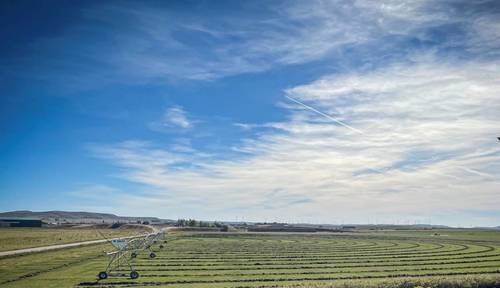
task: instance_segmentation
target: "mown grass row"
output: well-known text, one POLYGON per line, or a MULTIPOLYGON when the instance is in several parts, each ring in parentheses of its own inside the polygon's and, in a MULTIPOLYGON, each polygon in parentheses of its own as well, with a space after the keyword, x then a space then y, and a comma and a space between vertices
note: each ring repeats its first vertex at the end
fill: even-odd
MULTIPOLYGON (((458 244, 445 246, 440 244, 435 244, 429 247, 424 247, 421 245, 417 245, 410 247, 404 247, 404 249, 398 248, 379 250, 371 250, 353 249, 345 252, 331 251, 324 249, 317 252, 307 252, 295 250, 289 250, 288 253, 281 250, 277 251, 268 251, 270 253, 265 253, 266 251, 261 251, 258 253, 235 253, 233 252, 224 254, 224 260, 235 256, 253 257, 261 257, 265 254, 269 254, 269 257, 297 257, 316 256, 319 254, 328 254, 324 252, 337 255, 348 255, 365 256, 381 254, 387 255, 388 254, 417 254, 421 253, 425 254, 437 252, 434 250, 441 250, 438 252, 448 252, 446 251, 455 252, 470 249, 470 246, 462 245, 458 244), (285 256, 279 256, 281 255, 287 255, 285 256)), ((208 253, 202 253, 209 256, 199 256, 195 257, 186 255, 180 256, 175 256, 164 257, 164 259, 169 259, 173 260, 178 259, 214 259, 223 258, 217 253, 212 254, 219 257, 210 256, 208 253)), ((171 254, 175 255, 175 251, 171 251, 171 254)))
POLYGON ((367 257, 374 259, 399 258, 413 258, 426 257, 430 255, 434 256, 450 256, 483 253, 489 252, 496 249, 493 247, 482 246, 483 250, 471 251, 464 251, 467 250, 475 250, 468 247, 447 251, 442 249, 438 252, 425 251, 423 252, 400 252, 402 253, 393 252, 389 253, 359 254, 352 255, 326 254, 325 253, 312 255, 286 255, 280 254, 259 255, 236 257, 232 256, 222 257, 198 257, 200 258, 192 257, 160 257, 157 259, 167 260, 171 263, 178 263, 189 262, 195 260, 198 262, 207 262, 211 263, 237 261, 247 261, 258 260, 261 262, 268 259, 281 260, 293 259, 295 261, 305 261, 315 259, 333 259, 337 260, 356 259, 367 257))
POLYGON ((250 266, 244 268, 238 267, 217 268, 213 269, 208 268, 177 268, 173 269, 169 268, 160 268, 151 266, 148 268, 141 268, 141 271, 146 272, 153 272, 160 271, 167 272, 186 271, 194 275, 198 272, 215 271, 235 271, 237 272, 269 270, 289 271, 291 273, 299 273, 295 270, 319 270, 336 271, 340 269, 360 270, 365 269, 379 268, 384 269, 394 270, 399 267, 460 267, 470 265, 478 265, 491 263, 500 264, 500 258, 495 259, 478 261, 480 260, 459 261, 442 263, 438 262, 420 263, 407 263, 401 264, 381 263, 357 265, 354 266, 338 265, 320 266, 314 265, 270 267, 250 266))
POLYGON ((212 268, 220 267, 233 266, 245 267, 254 266, 298 266, 306 264, 310 265, 343 264, 350 264, 379 263, 395 263, 398 265, 405 263, 427 263, 431 261, 433 262, 440 261, 439 263, 445 264, 460 259, 478 260, 491 258, 495 257, 496 258, 500 257, 500 253, 495 253, 497 254, 466 255, 462 257, 459 256, 442 258, 437 258, 429 257, 421 259, 416 259, 412 258, 408 259, 395 259, 391 258, 387 259, 368 259, 364 260, 360 259, 355 261, 280 261, 270 261, 250 262, 242 263, 238 262, 218 263, 205 263, 201 264, 197 263, 185 263, 181 264, 177 263, 163 263, 147 261, 143 261, 137 262, 136 266, 145 267, 152 266, 175 267, 201 267, 208 266, 212 268))
MULTIPOLYGON (((409 248, 399 249, 371 250, 364 251, 360 249, 358 250, 353 249, 353 250, 342 252, 334 251, 330 251, 326 249, 320 250, 317 252, 307 252, 295 250, 289 250, 287 253, 281 250, 277 251, 261 251, 258 253, 237 253, 233 252, 224 254, 224 260, 236 256, 241 257, 243 256, 248 258, 255 257, 263 257, 264 254, 268 254, 268 257, 298 257, 317 256, 320 254, 327 254, 326 251, 330 254, 341 255, 367 256, 374 255, 407 254, 423 254, 436 253, 436 250, 441 250, 438 252, 456 252, 470 249, 470 246, 455 244, 457 245, 447 245, 449 246, 435 244, 434 246, 426 247, 418 246, 416 245, 409 248), (284 255, 286 256, 279 256, 284 255)), ((169 259, 173 260, 178 259, 221 259, 220 253, 216 253, 212 254, 219 257, 214 257, 207 253, 202 253, 209 256, 196 256, 198 257, 184 255, 180 256, 175 256, 176 251, 171 251, 172 256, 164 257, 164 259, 169 259)), ((487 247, 486 245, 481 247, 487 247)))
POLYGON ((214 279, 192 280, 194 279, 184 280, 158 281, 116 281, 118 282, 109 281, 105 283, 91 282, 83 282, 79 284, 79 287, 93 287, 97 286, 106 287, 135 287, 158 286, 185 284, 207 284, 230 283, 235 283, 278 282, 306 282, 323 281, 346 280, 369 279, 380 279, 412 277, 448 276, 461 275, 488 274, 500 274, 500 268, 495 270, 487 271, 472 271, 451 270, 442 272, 426 273, 405 273, 405 272, 389 274, 354 275, 338 276, 336 275, 320 277, 294 277, 290 276, 281 278, 257 278, 235 279, 214 279))
MULTIPOLYGON (((442 262, 415 263, 394 264, 386 263, 379 263, 364 265, 347 266, 343 265, 330 265, 326 266, 316 265, 291 266, 269 267, 256 266, 243 268, 239 267, 215 268, 170 268, 166 269, 158 268, 150 269, 141 267, 141 271, 210 271, 242 271, 265 270, 296 270, 319 269, 326 269, 355 268, 378 267, 398 267, 415 266, 442 265, 468 264, 475 263, 487 263, 496 262, 500 261, 500 257, 496 259, 486 260, 472 260, 464 261, 442 262)), ((161 266, 160 264, 155 267, 161 266)))

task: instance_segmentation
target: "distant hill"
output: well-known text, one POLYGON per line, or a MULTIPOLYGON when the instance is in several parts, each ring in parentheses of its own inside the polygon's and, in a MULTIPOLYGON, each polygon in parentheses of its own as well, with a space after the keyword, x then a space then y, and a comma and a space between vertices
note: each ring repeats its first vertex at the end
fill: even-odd
POLYGON ((63 218, 72 219, 81 218, 104 219, 119 219, 120 217, 116 215, 112 214, 101 213, 87 212, 79 212, 57 211, 53 211, 35 212, 27 210, 20 210, 16 211, 0 213, 0 217, 28 218, 37 218, 41 219, 54 218, 63 218))
POLYGON ((18 211, 13 211, 0 213, 0 217, 5 218, 36 218, 48 223, 103 223, 118 222, 133 223, 138 221, 142 222, 146 221, 152 223, 164 223, 175 222, 172 220, 162 219, 155 217, 137 217, 119 216, 112 214, 105 213, 85 212, 55 211, 51 211, 35 212, 27 210, 22 210, 18 211))

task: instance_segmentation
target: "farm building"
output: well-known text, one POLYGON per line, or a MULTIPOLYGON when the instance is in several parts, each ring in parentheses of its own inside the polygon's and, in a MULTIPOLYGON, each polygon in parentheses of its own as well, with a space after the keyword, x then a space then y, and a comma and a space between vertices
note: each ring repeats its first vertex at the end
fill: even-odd
POLYGON ((18 218, 0 218, 0 227, 42 227, 43 222, 39 219, 18 218))

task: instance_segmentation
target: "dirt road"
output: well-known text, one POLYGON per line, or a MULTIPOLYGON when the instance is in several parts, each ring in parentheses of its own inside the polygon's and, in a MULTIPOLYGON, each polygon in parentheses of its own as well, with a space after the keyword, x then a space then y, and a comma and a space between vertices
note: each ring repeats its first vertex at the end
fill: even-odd
MULTIPOLYGON (((90 245, 104 243, 109 240, 103 239, 99 240, 92 240, 73 243, 53 245, 47 246, 30 248, 15 250, 0 252, 0 257, 9 256, 39 252, 62 249, 90 245)), ((127 239, 141 236, 130 236, 126 237, 112 238, 114 239, 127 239)))

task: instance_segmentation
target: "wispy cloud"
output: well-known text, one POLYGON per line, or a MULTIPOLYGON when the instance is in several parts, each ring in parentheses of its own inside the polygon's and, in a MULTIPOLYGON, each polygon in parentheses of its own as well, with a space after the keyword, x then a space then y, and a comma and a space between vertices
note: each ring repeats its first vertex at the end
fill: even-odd
POLYGON ((222 160, 216 155, 199 155, 195 152, 182 153, 157 147, 153 144, 126 143, 102 147, 100 157, 105 157, 124 169, 123 179, 154 187, 158 192, 154 199, 176 199, 175 204, 195 208, 198 214, 219 217, 240 213, 254 219, 272 218, 274 214, 299 219, 311 217, 325 221, 335 218, 363 222, 372 214, 384 219, 437 216, 462 210, 491 211, 500 206, 497 196, 500 178, 491 176, 500 174, 500 149, 495 137, 500 123, 499 62, 442 62, 432 57, 413 63, 402 63, 368 72, 326 76, 312 83, 285 90, 285 95, 311 105, 365 132, 365 136, 335 124, 323 116, 305 109, 288 106, 288 121, 265 124, 274 128, 255 137, 244 140, 237 150, 244 152, 238 157, 222 160), (366 173, 369 169, 376 173, 366 173))
POLYGON ((415 50, 414 46, 400 45, 405 42, 418 41, 427 47, 460 49, 488 55, 494 54, 500 43, 498 36, 498 13, 488 8, 493 1, 470 2, 428 1, 391 1, 387 2, 361 1, 285 1, 281 2, 251 2, 224 14, 212 13, 200 13, 206 9, 204 5, 177 10, 161 6, 153 8, 134 3, 121 2, 120 5, 101 3, 82 11, 81 19, 59 36, 39 39, 31 48, 37 51, 36 55, 44 55, 35 59, 26 58, 22 61, 35 61, 37 65, 26 65, 22 66, 40 67, 44 71, 31 71, 33 76, 85 85, 107 81, 131 83, 160 82, 177 79, 209 80, 235 74, 264 71, 277 66, 307 63, 337 55, 336 62, 345 59, 343 52, 354 49, 385 50, 383 57, 389 57, 392 51, 399 55, 405 50, 415 50), (439 38, 443 31, 447 31, 448 42, 439 38))
POLYGON ((194 124, 193 120, 189 119, 187 112, 183 108, 179 106, 173 106, 166 109, 165 110, 163 115, 161 119, 157 121, 150 123, 150 128, 154 130, 161 131, 179 131, 179 129, 183 130, 187 130, 193 128, 194 124))

